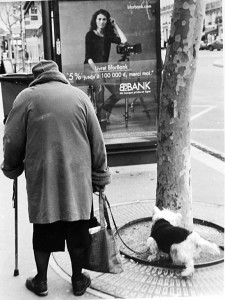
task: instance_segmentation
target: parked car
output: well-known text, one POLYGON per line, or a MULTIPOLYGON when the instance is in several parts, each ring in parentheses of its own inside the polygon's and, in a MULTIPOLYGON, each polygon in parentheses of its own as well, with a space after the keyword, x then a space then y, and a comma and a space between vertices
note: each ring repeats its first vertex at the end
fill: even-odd
POLYGON ((223 40, 221 39, 219 40, 215 40, 207 45, 207 50, 214 51, 212 50, 217 49, 219 52, 222 48, 223 50, 223 40))
POLYGON ((207 49, 207 43, 203 41, 200 41, 200 45, 199 50, 203 50, 207 49))

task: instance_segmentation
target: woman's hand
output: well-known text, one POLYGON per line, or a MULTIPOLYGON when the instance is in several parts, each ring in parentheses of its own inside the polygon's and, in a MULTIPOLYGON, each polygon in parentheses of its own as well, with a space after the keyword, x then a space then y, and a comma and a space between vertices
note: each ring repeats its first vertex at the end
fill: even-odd
POLYGON ((115 27, 117 25, 115 19, 111 17, 110 16, 110 21, 112 26, 115 27))
POLYGON ((96 192, 101 192, 105 191, 105 186, 93 185, 93 190, 94 194, 96 192))
POLYGON ((111 23, 113 28, 115 29, 117 33, 121 40, 121 42, 122 44, 127 42, 127 39, 125 35, 118 25, 117 24, 114 18, 111 17, 110 20, 111 23))

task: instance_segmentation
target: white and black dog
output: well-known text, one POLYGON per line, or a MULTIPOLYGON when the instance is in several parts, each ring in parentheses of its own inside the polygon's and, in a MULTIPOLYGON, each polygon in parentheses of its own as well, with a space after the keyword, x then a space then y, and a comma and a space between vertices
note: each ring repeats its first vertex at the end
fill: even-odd
POLYGON ((150 236, 147 241, 147 245, 149 248, 151 253, 147 260, 154 261, 160 259, 160 251, 170 256, 174 264, 180 264, 185 265, 185 269, 181 273, 182 276, 189 276, 193 274, 194 270, 194 258, 197 258, 201 252, 206 252, 210 253, 214 255, 219 255, 220 253, 219 247, 214 243, 212 243, 204 239, 195 231, 191 232, 179 226, 181 222, 182 217, 180 213, 176 213, 170 210, 166 209, 161 210, 154 206, 152 221, 153 222, 150 236))

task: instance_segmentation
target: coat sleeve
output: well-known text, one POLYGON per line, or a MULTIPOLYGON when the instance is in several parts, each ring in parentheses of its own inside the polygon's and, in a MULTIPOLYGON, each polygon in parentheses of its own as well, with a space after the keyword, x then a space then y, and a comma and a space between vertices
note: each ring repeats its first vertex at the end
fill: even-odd
POLYGON ((24 169, 24 165, 26 138, 26 102, 22 92, 18 96, 14 102, 12 110, 10 112, 6 122, 3 140, 3 162, 1 166, 2 172, 3 170, 4 175, 11 179, 14 179, 20 175, 21 175, 24 169))

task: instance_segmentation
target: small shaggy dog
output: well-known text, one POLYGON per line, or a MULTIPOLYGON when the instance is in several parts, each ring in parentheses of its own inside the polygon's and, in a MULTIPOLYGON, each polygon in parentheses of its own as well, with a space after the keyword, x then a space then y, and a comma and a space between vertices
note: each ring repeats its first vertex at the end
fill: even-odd
POLYGON ((147 241, 147 246, 149 247, 151 254, 148 258, 149 261, 154 261, 160 259, 160 251, 170 256, 174 264, 184 264, 186 268, 182 271, 181 275, 186 277, 192 275, 194 271, 194 258, 197 258, 201 252, 207 252, 216 255, 220 254, 219 247, 214 243, 212 243, 204 239, 196 232, 191 232, 183 228, 179 227, 182 217, 180 213, 176 213, 167 209, 161 210, 154 206, 154 211, 152 219, 153 223, 150 236, 147 241))

